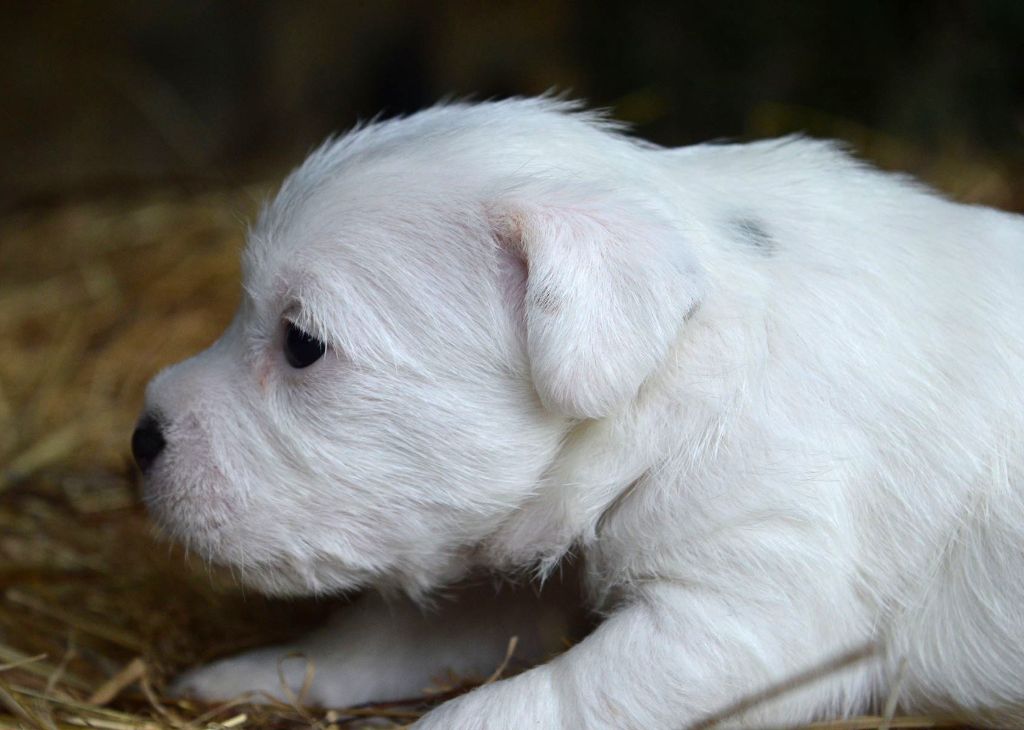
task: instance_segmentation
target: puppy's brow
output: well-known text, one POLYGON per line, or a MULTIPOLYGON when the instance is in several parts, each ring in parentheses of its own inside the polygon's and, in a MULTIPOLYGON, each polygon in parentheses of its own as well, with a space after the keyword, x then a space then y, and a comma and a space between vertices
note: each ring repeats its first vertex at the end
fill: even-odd
POLYGON ((734 219, 729 223, 734 233, 741 241, 762 254, 767 256, 775 253, 777 246, 776 242, 763 223, 753 216, 742 216, 734 219))

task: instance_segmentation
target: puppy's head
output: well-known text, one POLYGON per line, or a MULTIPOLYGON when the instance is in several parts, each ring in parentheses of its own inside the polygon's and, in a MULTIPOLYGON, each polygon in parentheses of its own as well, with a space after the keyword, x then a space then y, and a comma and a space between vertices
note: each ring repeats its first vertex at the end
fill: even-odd
POLYGON ((483 542, 540 489, 567 432, 581 419, 601 418, 631 406, 647 376, 659 366, 700 291, 700 276, 679 222, 629 178, 630 170, 608 177, 608 156, 643 178, 642 160, 653 151, 628 142, 596 122, 545 101, 438 108, 404 120, 369 126, 321 149, 290 176, 251 232, 243 260, 244 297, 232 324, 211 348, 161 373, 151 382, 133 447, 145 474, 147 503, 161 526, 208 559, 229 565, 247 581, 273 593, 331 592, 371 582, 417 592, 462 575, 483 542))

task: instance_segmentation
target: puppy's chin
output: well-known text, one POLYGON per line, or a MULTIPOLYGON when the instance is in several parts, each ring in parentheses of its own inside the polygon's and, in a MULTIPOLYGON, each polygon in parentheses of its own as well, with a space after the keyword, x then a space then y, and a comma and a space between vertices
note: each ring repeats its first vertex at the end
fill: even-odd
POLYGON ((144 481, 143 500, 149 514, 162 534, 171 540, 182 544, 186 549, 200 553, 204 558, 213 562, 222 562, 220 555, 225 549, 225 537, 231 533, 239 518, 238 509, 225 494, 226 490, 219 490, 201 480, 184 481, 173 479, 170 469, 161 466, 147 475, 144 481))
POLYGON ((278 597, 300 597, 347 593, 381 583, 367 571, 347 565, 339 560, 319 559, 305 560, 285 556, 275 557, 273 548, 265 543, 250 546, 243 540, 233 540, 229 524, 213 530, 208 526, 184 525, 179 518, 168 519, 166 515, 156 514, 150 509, 160 536, 184 547, 187 553, 196 555, 205 563, 227 570, 240 584, 269 596, 278 597), (254 554, 262 556, 259 560, 253 559, 254 554))
POLYGON ((357 591, 373 583, 371 576, 358 574, 358 571, 345 570, 342 566, 298 566, 288 561, 260 564, 228 565, 243 584, 269 596, 286 598, 343 594, 357 591))
POLYGON ((269 533, 246 526, 246 513, 223 496, 228 490, 211 489, 207 484, 201 489, 202 498, 197 499, 196 489, 172 479, 168 469, 157 469, 145 478, 143 500, 159 534, 168 540, 182 545, 189 554, 195 554, 205 562, 226 569, 242 584, 270 596, 293 597, 346 593, 374 585, 386 585, 391 582, 364 566, 354 565, 343 557, 310 550, 310 554, 297 554, 300 540, 276 546, 269 533))

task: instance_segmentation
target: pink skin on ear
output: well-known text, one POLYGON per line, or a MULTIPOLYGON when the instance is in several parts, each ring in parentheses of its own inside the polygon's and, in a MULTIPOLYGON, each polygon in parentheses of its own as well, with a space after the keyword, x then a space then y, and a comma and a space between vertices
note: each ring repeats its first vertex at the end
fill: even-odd
POLYGON ((686 318, 698 302, 703 286, 703 275, 679 228, 650 207, 602 191, 562 202, 547 190, 539 204, 516 200, 490 208, 490 217, 495 235, 510 262, 506 269, 510 275, 509 297, 521 313, 535 387, 547 407, 571 417, 585 419, 604 417, 634 399, 643 381, 660 365, 686 318))

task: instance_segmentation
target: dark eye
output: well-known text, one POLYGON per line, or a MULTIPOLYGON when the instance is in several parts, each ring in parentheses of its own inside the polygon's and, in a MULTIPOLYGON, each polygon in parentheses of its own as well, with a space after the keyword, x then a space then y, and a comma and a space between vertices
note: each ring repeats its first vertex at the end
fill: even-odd
POLYGON ((318 360, 325 354, 326 348, 325 344, 302 330, 292 323, 288 321, 286 338, 284 346, 284 352, 286 359, 291 366, 297 369, 308 367, 318 360))

